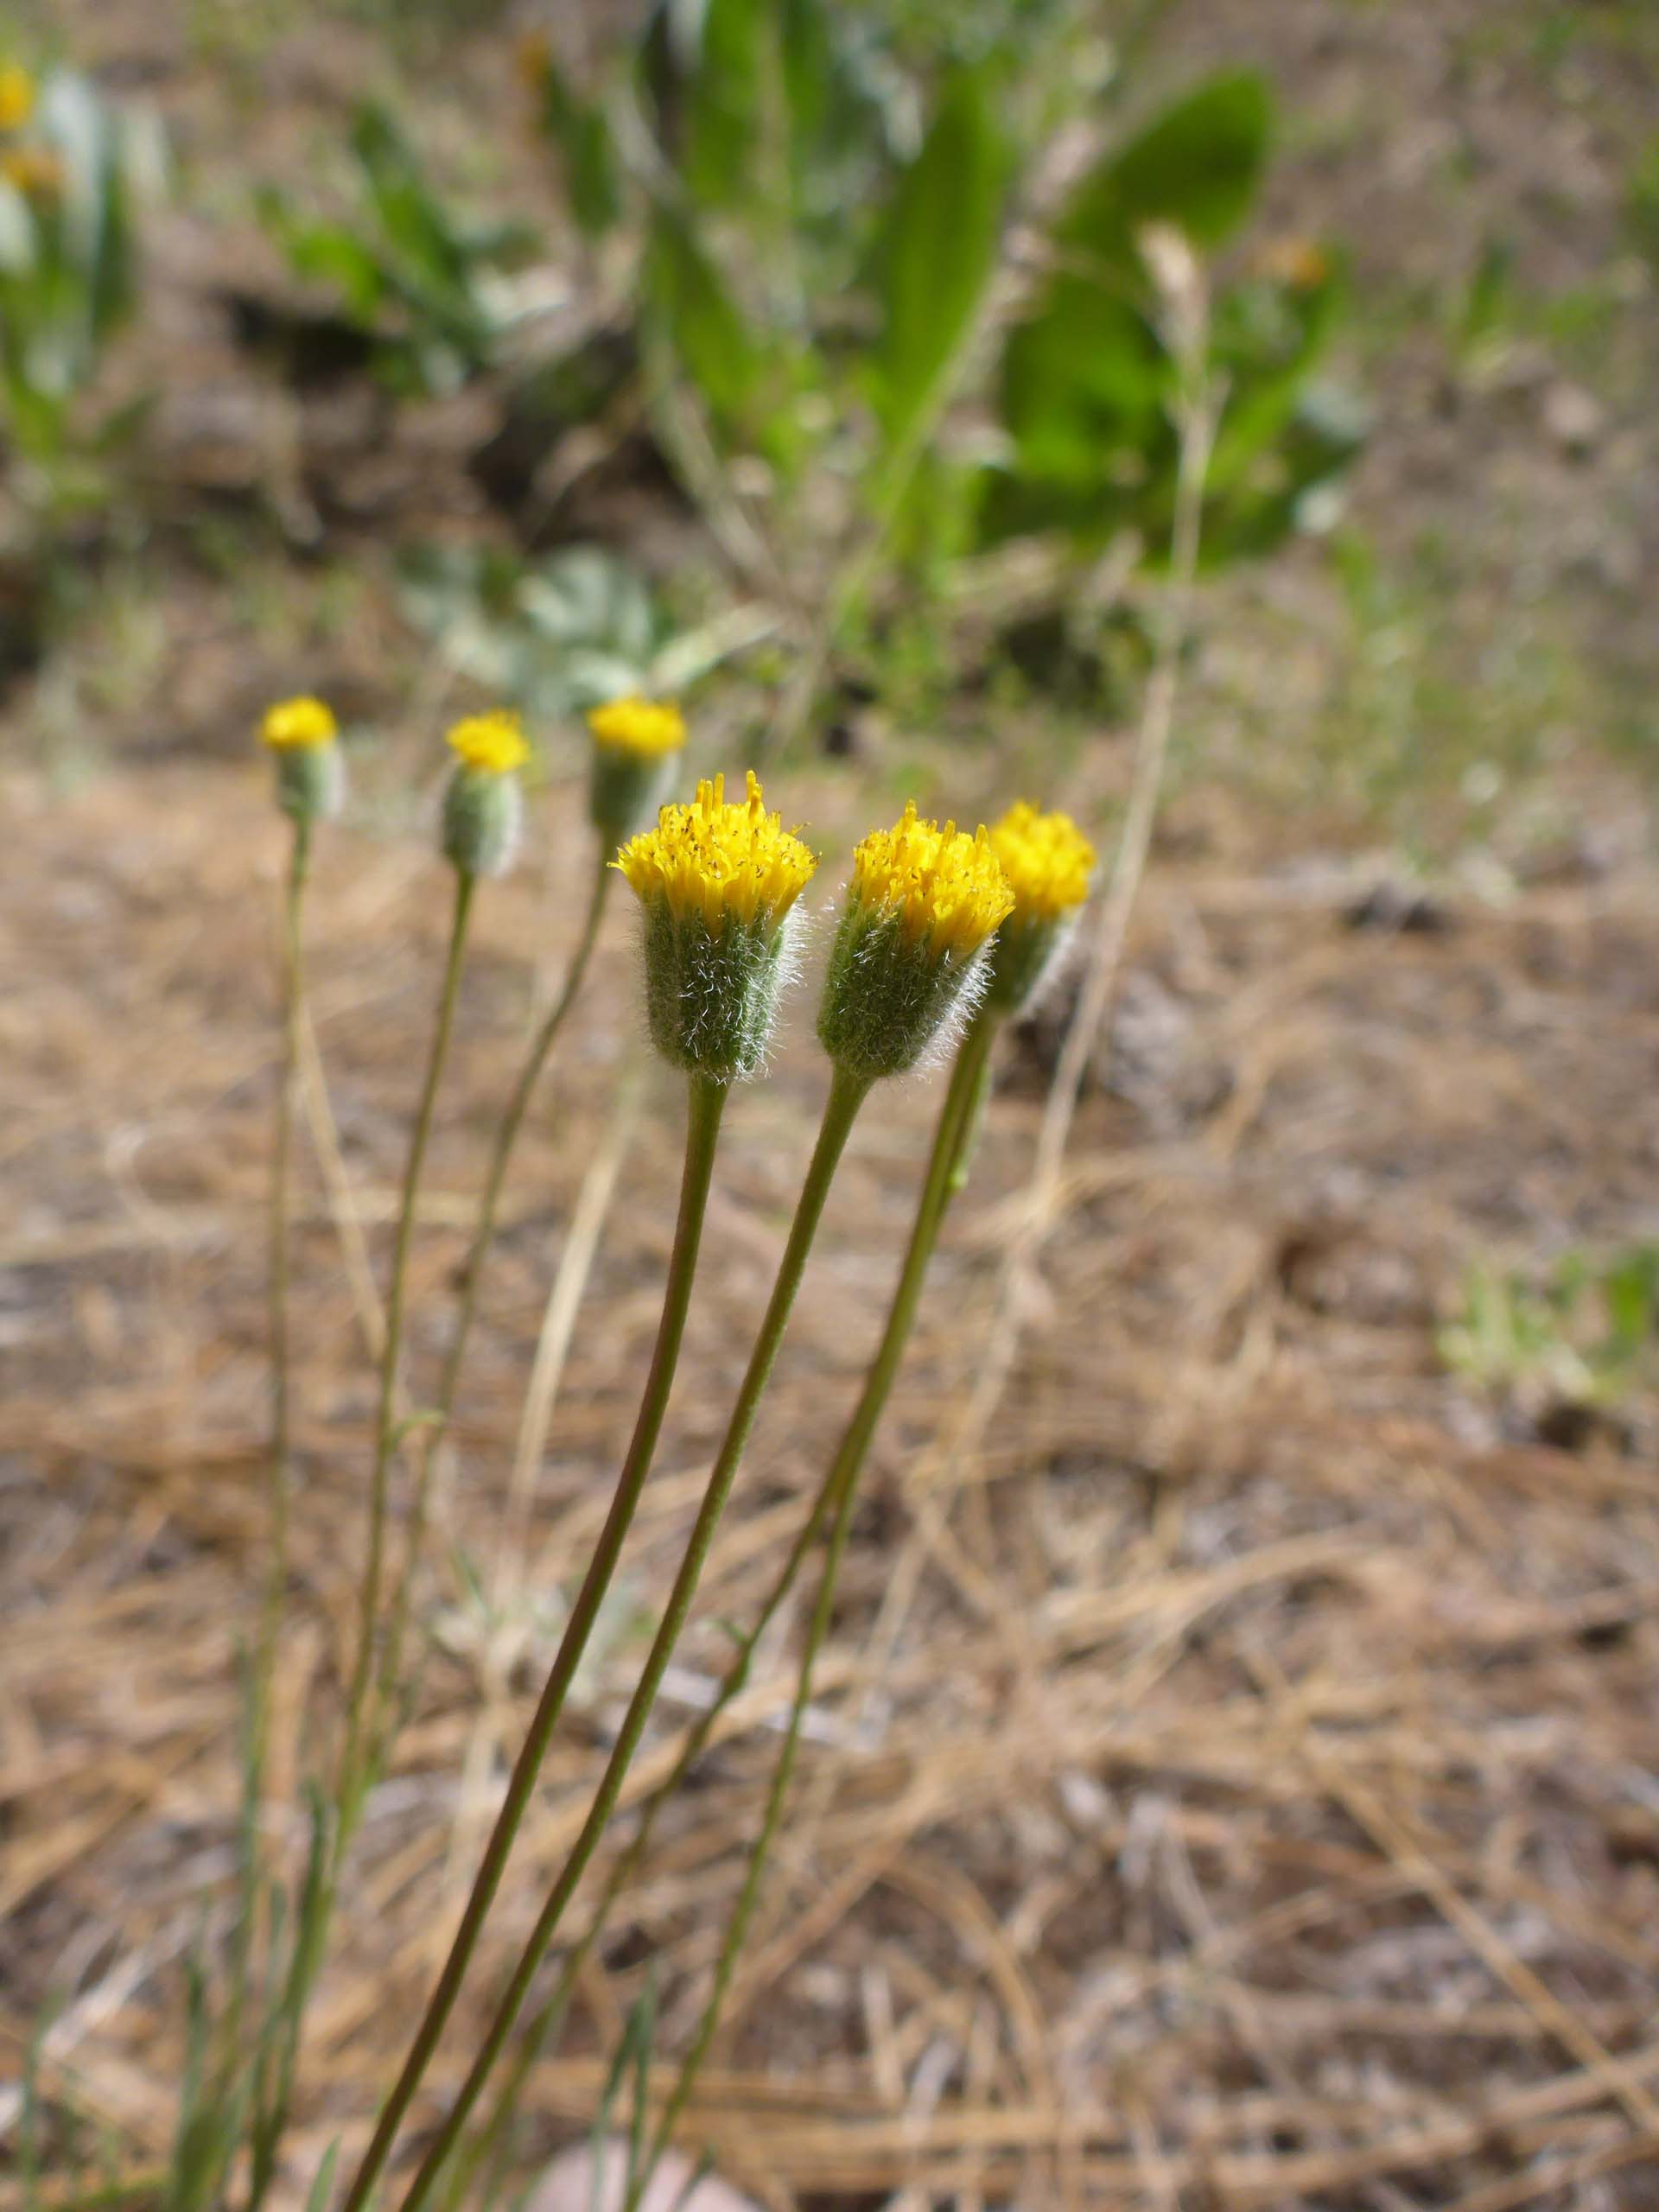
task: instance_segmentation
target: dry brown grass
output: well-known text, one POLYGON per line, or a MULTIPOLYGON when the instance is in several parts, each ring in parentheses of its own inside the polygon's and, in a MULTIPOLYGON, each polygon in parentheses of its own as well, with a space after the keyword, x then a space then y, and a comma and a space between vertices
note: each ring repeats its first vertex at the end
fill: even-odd
MULTIPOLYGON (((1044 1084, 1041 1032, 1020 1043, 872 1466, 803 1776, 693 2134, 770 2205, 1634 2207, 1659 2202, 1659 1492, 1634 1427, 1568 1452, 1508 1433, 1440 1374, 1431 1321, 1471 1252, 1626 1236, 1652 1217, 1651 1065, 1659 1034, 1652 877, 1637 866, 1541 884, 1502 913, 1450 907, 1438 934, 1356 931, 1344 918, 1347 884, 1208 861, 1180 836, 1158 860, 1117 1023, 1116 1095, 1086 1099, 1049 1244, 1001 1408, 969 1459, 931 1449, 976 1373, 1044 1084)), ((107 2120, 135 2171, 165 2152, 179 2069, 181 1960, 229 1899, 236 1778, 234 1651, 249 1631, 263 1534, 263 1205, 275 1049, 268 959, 278 842, 253 777, 152 770, 62 802, 15 785, 1 925, 5 1268, 0 2034, 7 2073, 52 1991, 48 2087, 107 2120)), ((360 1840, 335 1960, 312 2021, 292 2172, 341 2129, 355 2139, 438 1961, 515 1742, 549 1626, 521 1605, 483 1626, 445 1556, 457 1544, 494 1574, 518 1410, 542 1306, 628 1052, 624 916, 526 1138, 442 1498, 439 1563, 420 1586, 431 1635, 415 1718, 360 1840)), ((529 1821, 470 2005, 446 2042, 424 2110, 451 2084, 509 1950, 570 1839, 639 1650, 639 1625, 671 1569, 780 1242, 823 1072, 798 1045, 734 1107, 661 1469, 643 1507, 618 1608, 529 1821)), ((867 1117, 698 1615, 629 1791, 637 1803, 723 1657, 718 1617, 743 1617, 763 1588, 854 1390, 896 1257, 931 1109, 919 1085, 867 1117)), ((625 1901, 563 2046, 536 2078, 539 2141, 582 2125, 647 1960, 663 1961, 666 2037, 683 2034, 716 1944, 787 1698, 792 1622, 625 1901)), ((274 1793, 282 1805, 315 1754, 347 1650, 372 1391, 327 1185, 312 1172, 298 1255, 299 1447, 294 1596, 275 1721, 274 1793)), ((420 849, 340 837, 319 873, 315 1009, 352 1187, 372 1239, 382 1238, 442 925, 420 849)), ((655 1313, 678 1147, 671 1093, 654 1080, 604 1221, 528 1514, 532 1590, 567 1581, 602 1510, 655 1313)), ((417 1376, 436 1343, 493 1106, 524 1033, 539 898, 526 868, 486 905, 414 1274, 417 1376)))

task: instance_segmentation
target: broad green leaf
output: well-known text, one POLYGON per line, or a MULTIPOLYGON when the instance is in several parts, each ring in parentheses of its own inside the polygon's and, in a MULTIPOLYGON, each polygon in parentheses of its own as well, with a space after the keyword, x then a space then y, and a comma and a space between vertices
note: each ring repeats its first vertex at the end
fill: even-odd
POLYGON ((695 200, 709 205, 726 205, 753 193, 755 159, 761 128, 772 0, 706 0, 685 94, 684 137, 679 166, 687 191, 695 200))
POLYGON ((741 437, 765 366, 760 350, 715 266, 683 219, 669 207, 658 207, 653 218, 643 268, 644 289, 680 365, 727 438, 741 437))
POLYGON ((874 355, 874 402, 890 451, 909 435, 933 402, 977 315, 995 267, 1009 164, 1007 150, 979 74, 964 70, 946 84, 918 156, 902 177, 876 248, 883 324, 874 355))
POLYGON ((1062 273, 1052 278, 1034 313, 1011 330, 1005 347, 999 385, 1003 424, 1014 442, 1020 474, 1037 480, 1085 483, 1123 477, 1125 467, 1158 442, 1164 430, 1172 369, 1168 355, 1152 323, 1129 299, 1084 277, 1062 273))
POLYGON ((1133 260, 1135 232, 1150 222, 1172 225, 1199 249, 1211 249, 1224 243, 1249 213, 1255 200, 1268 151, 1273 116, 1266 82, 1251 73, 1215 76, 1169 108, 1129 143, 1110 153, 1082 181, 1054 228, 1058 244, 1116 267, 1133 260))
POLYGON ((581 232, 590 239, 602 237, 614 226, 621 212, 621 189, 618 162, 607 117, 600 101, 583 99, 550 57, 541 66, 542 126, 559 150, 571 213, 581 232))
POLYGON ((258 207, 268 226, 282 244, 296 275, 308 282, 328 284, 339 292, 348 314, 360 322, 371 322, 385 302, 388 289, 385 270, 371 250, 352 232, 339 224, 296 224, 283 202, 275 194, 262 194, 258 207))
POLYGON ((370 196, 392 250, 407 264, 407 272, 434 290, 464 295, 468 276, 467 252, 443 209, 425 182, 416 156, 388 111, 371 102, 358 110, 351 137, 370 196))

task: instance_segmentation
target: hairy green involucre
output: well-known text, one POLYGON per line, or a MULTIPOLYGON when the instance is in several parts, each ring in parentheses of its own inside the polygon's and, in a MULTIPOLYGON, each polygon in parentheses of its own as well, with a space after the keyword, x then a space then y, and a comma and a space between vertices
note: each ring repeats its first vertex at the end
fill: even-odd
POLYGON ((818 1022, 818 1039, 837 1068, 871 1082, 907 1072, 977 1002, 985 985, 986 961, 983 948, 965 957, 955 950, 932 951, 925 939, 910 939, 899 915, 852 900, 843 912, 830 952, 818 1022))

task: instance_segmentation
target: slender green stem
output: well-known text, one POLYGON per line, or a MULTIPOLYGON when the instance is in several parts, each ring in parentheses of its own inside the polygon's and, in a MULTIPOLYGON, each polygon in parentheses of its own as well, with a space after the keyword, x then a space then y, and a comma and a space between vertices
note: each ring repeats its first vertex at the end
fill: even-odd
POLYGON ((358 1643, 347 1701, 346 1728, 334 1797, 334 1821, 323 1862, 313 1868, 296 1929, 287 1974, 259 2066, 248 2208, 256 2212, 270 2187, 291 2099, 304 2012, 324 1955, 342 1862, 360 1814, 369 1770, 365 1741, 385 1555, 391 1471, 400 1433, 397 1408, 407 1273, 413 1241, 419 1185, 453 1030, 476 878, 458 870, 451 926, 432 1039, 406 1161, 388 1294, 380 1370, 367 1553, 359 1601, 358 1643), (270 2037, 278 2037, 274 2093, 266 2098, 270 2037))
POLYGON ((276 1661, 288 1579, 291 1500, 290 1399, 290 1216, 295 1122, 303 1007, 302 912, 310 861, 310 821, 302 814, 294 819, 283 910, 281 947, 282 1039, 270 1196, 268 1297, 270 1369, 270 1431, 268 1470, 269 1548, 257 1640, 249 1675, 240 1841, 240 1891, 223 2037, 223 2056, 228 2079, 238 2065, 256 1942, 261 1867, 259 1832, 276 1661))
MULTIPOLYGON (((587 1818, 531 1934, 469 2072, 403 2201, 402 2212, 415 2212, 424 2203, 517 2020, 525 1996, 612 1814, 691 1604, 778 1352, 837 1164, 869 1086, 836 1071, 774 1286, 727 1429, 662 1618, 587 1818)), ((364 2193, 355 2187, 344 2212, 359 2212, 364 2193)))
POLYGON ((371 1486, 369 1539, 359 1607, 358 1646, 347 1703, 346 1734, 336 1794, 338 1823, 333 1848, 335 1864, 343 1857, 359 1815, 367 1773, 365 1751, 385 1561, 391 1470, 401 1434, 397 1412, 409 1259, 412 1247, 418 1192, 442 1074, 448 1058, 476 878, 457 869, 451 931, 428 1065, 415 1120, 405 1171, 386 1303, 385 1337, 380 1365, 374 1464, 371 1486))
POLYGON ((394 1598, 379 1681, 380 1734, 376 1748, 376 1764, 383 1763, 396 1722, 390 1710, 397 1695, 414 1582, 424 1543, 434 1461, 451 1420, 476 1310, 480 1282, 493 1239, 506 1171, 530 1104, 560 1031, 580 992, 594 947, 613 873, 601 853, 580 937, 571 955, 560 995, 539 1027, 496 1131, 472 1240, 461 1275, 455 1314, 430 1420, 423 1430, 410 1510, 405 1569, 394 1598))
POLYGON ((982 1014, 963 1039, 943 1105, 911 1235, 882 1337, 825 1484, 833 1512, 829 1541, 803 1650, 794 1698, 743 1884, 729 1916, 712 1985, 696 2031, 654 2132, 650 2152, 635 2172, 622 2212, 634 2212, 690 2097, 715 2032, 730 1983, 747 1938, 769 1856, 781 1823, 818 1656, 829 1630, 862 1465, 912 1334, 929 1264, 982 1103, 997 1021, 982 1014))
POLYGON ((251 1764, 256 1782, 263 1768, 276 1643, 286 1588, 291 1494, 290 1436, 291 1417, 289 1299, 290 1192, 303 1005, 302 909, 309 871, 310 823, 302 817, 295 820, 283 913, 283 1039, 277 1103, 270 1217, 270 1450, 269 1471, 270 1553, 255 1676, 255 1705, 251 1764))
MULTIPOLYGON (((486 2124, 461 2149, 446 2186, 444 2203, 454 2212, 480 2169, 488 2164, 492 2182, 480 2201, 493 2202, 511 2156, 512 2126, 529 2075, 563 2023, 578 1979, 620 1897, 627 1890, 651 1848, 658 1817, 702 1756, 724 1713, 747 1687, 755 1649, 785 1601, 834 1507, 852 1432, 851 1428, 822 1483, 759 1614, 741 1635, 715 1696, 690 1729, 670 1772, 646 1801, 632 1838, 613 1863, 582 1936, 564 1954, 553 1989, 522 2037, 499 2088, 486 2124)), ((942 1107, 908 1251, 887 1325, 853 1422, 878 1419, 912 1325, 915 1303, 945 1205, 960 1185, 963 1155, 969 1144, 988 1063, 992 1017, 982 1014, 963 1044, 942 1107), (949 1147, 949 1183, 941 1192, 941 1164, 949 1147)))
POLYGON ((390 2094, 345 2201, 344 2212, 359 2212, 373 2188, 452 2010, 511 1851, 574 1675, 613 1573, 651 1465, 664 1418, 686 1323, 727 1084, 692 1078, 679 1212, 657 1341, 631 1443, 604 1525, 517 1763, 455 1936, 399 2076, 390 2094))

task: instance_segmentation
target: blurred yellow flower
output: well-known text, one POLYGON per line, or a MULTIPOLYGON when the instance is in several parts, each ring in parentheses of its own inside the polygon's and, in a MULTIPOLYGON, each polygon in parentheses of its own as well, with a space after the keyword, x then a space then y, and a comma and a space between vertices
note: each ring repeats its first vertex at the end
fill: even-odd
POLYGON ((723 776, 699 782, 694 803, 664 806, 655 829, 640 834, 625 845, 615 864, 643 902, 662 901, 679 923, 699 918, 712 935, 721 933, 728 919, 774 925, 780 922, 816 871, 817 859, 798 836, 783 828, 780 815, 765 809, 762 787, 752 771, 747 773, 746 799, 733 804, 725 801, 723 776))
POLYGON ((913 801, 893 829, 871 832, 855 849, 852 894, 855 904, 867 911, 896 916, 906 943, 925 945, 931 956, 969 959, 1013 909, 1014 896, 985 827, 969 836, 948 821, 942 830, 936 822, 918 819, 913 801))
POLYGON ((448 733, 448 742, 467 768, 479 773, 505 776, 521 767, 530 759, 530 747, 523 734, 519 715, 511 710, 501 709, 465 718, 455 723, 448 733))
POLYGON ((593 709, 587 716, 588 729, 598 745, 654 759, 682 748, 685 741, 686 728, 679 709, 671 703, 652 702, 632 694, 593 709))
POLYGON ((1014 805, 990 830, 990 842, 1012 893, 1011 918, 1017 923, 1052 922, 1087 899, 1096 858, 1094 848, 1069 816, 1060 811, 1043 813, 1024 800, 1014 805))
POLYGON ((27 121, 35 105, 35 85, 31 74, 19 64, 0 65, 0 130, 14 130, 27 121))
POLYGON ((263 743, 277 751, 320 747, 334 742, 338 734, 336 718, 327 704, 314 696, 300 696, 272 705, 264 715, 261 731, 263 743))

